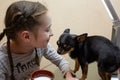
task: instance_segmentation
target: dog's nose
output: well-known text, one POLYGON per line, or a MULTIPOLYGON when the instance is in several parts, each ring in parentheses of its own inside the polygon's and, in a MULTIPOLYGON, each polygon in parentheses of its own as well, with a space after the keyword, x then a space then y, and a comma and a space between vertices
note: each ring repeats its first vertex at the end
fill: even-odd
POLYGON ((61 54, 61 51, 59 50, 56 51, 58 52, 56 53, 61 54))

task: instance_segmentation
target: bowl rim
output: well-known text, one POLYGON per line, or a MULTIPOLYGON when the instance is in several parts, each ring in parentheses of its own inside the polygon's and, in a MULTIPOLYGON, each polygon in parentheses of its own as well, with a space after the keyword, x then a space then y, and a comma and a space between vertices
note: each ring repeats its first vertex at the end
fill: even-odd
POLYGON ((54 79, 54 75, 51 71, 45 70, 37 70, 33 72, 32 72, 31 76, 31 80, 35 80, 32 78, 40 77, 41 76, 48 77, 52 80, 54 79))

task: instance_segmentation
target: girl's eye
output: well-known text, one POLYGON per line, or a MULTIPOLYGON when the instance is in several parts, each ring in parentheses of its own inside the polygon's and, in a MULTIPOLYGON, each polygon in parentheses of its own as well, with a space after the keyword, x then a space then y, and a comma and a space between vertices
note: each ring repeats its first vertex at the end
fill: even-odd
POLYGON ((46 32, 49 32, 50 30, 51 29, 47 29, 46 32))
POLYGON ((51 28, 50 27, 46 29, 46 32, 50 32, 51 28))
POLYGON ((51 26, 50 24, 46 30, 46 32, 50 32, 51 30, 51 26))

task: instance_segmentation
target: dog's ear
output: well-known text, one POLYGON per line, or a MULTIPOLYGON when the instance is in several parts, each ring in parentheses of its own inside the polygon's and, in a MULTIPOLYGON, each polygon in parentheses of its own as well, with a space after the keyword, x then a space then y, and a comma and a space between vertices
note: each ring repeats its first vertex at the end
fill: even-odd
POLYGON ((79 43, 80 42, 84 41, 87 37, 88 34, 86 33, 83 34, 78 36, 77 35, 76 39, 79 43))
POLYGON ((70 33, 70 29, 68 28, 64 30, 64 33, 70 33))

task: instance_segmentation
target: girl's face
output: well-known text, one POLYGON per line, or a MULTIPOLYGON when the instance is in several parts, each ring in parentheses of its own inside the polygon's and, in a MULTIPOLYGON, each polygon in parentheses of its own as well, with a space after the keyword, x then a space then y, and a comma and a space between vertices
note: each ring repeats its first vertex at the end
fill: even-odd
POLYGON ((49 41, 51 36, 53 36, 51 29, 51 20, 49 16, 47 15, 49 14, 45 14, 41 16, 40 19, 41 21, 42 19, 42 24, 41 25, 37 25, 37 27, 38 27, 36 31, 37 31, 36 34, 37 32, 36 37, 35 35, 32 41, 32 45, 33 43, 34 47, 39 48, 43 48, 47 47, 47 45, 49 41))

